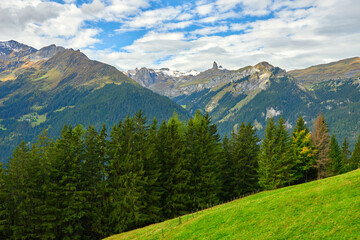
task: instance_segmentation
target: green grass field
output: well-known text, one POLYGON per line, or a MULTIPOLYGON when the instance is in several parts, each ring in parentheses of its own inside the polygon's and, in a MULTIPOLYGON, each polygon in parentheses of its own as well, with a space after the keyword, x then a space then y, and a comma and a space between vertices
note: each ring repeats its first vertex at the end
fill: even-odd
POLYGON ((345 174, 321 180, 271 191, 266 191, 211 208, 194 214, 181 217, 181 225, 178 218, 109 237, 108 240, 129 239, 338 239, 360 239, 360 169, 345 174))

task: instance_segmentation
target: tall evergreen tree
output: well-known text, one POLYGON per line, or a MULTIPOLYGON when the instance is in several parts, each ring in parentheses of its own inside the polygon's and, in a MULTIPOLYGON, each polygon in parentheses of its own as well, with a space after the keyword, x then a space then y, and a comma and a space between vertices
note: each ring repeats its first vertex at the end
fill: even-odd
POLYGON ((272 189, 276 188, 275 160, 274 155, 275 155, 276 135, 276 125, 274 119, 270 118, 267 123, 265 130, 265 135, 262 141, 261 148, 261 152, 259 158, 259 184, 261 188, 266 189, 272 189))
POLYGON ((109 146, 110 167, 109 180, 111 185, 113 210, 110 215, 110 220, 113 225, 116 232, 121 232, 126 230, 133 229, 141 225, 144 217, 142 213, 144 208, 144 204, 141 200, 145 193, 144 187, 145 185, 145 179, 143 165, 143 157, 138 149, 139 139, 138 133, 135 132, 135 126, 134 119, 127 116, 122 125, 120 122, 118 127, 114 128, 110 134, 111 138, 109 146))
POLYGON ((197 111, 194 118, 189 120, 188 122, 186 134, 186 160, 188 160, 191 173, 191 184, 193 187, 190 192, 188 192, 192 199, 192 203, 190 207, 194 210, 198 208, 204 207, 209 203, 214 203, 218 202, 218 196, 220 188, 218 174, 218 170, 220 166, 221 151, 220 147, 219 138, 216 127, 215 125, 211 124, 209 115, 207 113, 204 117, 199 110, 197 111))
POLYGON ((357 143, 355 145, 350 161, 350 170, 352 170, 356 169, 360 167, 360 135, 359 135, 357 143))
POLYGON ((331 166, 331 170, 330 174, 334 176, 342 173, 344 167, 343 164, 341 151, 336 139, 335 135, 334 134, 331 136, 330 149, 329 153, 330 161, 331 161, 329 165, 331 166))
POLYGON ((255 129, 250 123, 246 125, 242 123, 237 133, 233 132, 231 143, 231 155, 230 155, 232 164, 231 169, 230 176, 233 178, 230 184, 232 191, 232 197, 239 196, 245 193, 252 192, 259 188, 258 183, 258 157, 260 149, 258 144, 259 140, 255 133, 255 129))
POLYGON ((314 174, 315 170, 313 167, 315 163, 316 157, 317 152, 313 144, 308 128, 307 128, 303 119, 300 115, 297 121, 297 123, 292 134, 292 139, 291 139, 293 154, 294 152, 294 183, 301 183, 306 182, 314 178, 314 174))
POLYGON ((286 128, 285 121, 283 117, 281 117, 278 122, 277 128, 275 133, 276 133, 274 152, 275 165, 276 177, 276 183, 277 181, 276 187, 282 187, 291 184, 294 180, 294 172, 293 167, 294 169, 293 154, 289 134, 286 128))
POLYGON ((53 208, 56 219, 56 228, 54 231, 56 238, 71 239, 80 239, 81 237, 86 235, 84 227, 81 220, 86 216, 88 207, 86 203, 86 193, 83 188, 84 184, 82 173, 82 163, 84 150, 82 137, 84 133, 83 129, 80 125, 74 128, 65 125, 61 132, 60 136, 55 143, 55 145, 52 153, 53 160, 52 158, 50 173, 51 183, 49 187, 50 196, 49 197, 49 205, 53 208))
POLYGON ((315 167, 317 170, 317 179, 321 179, 327 177, 329 174, 329 167, 330 159, 329 155, 330 147, 330 138, 328 128, 324 118, 322 114, 320 113, 317 118, 316 118, 313 126, 312 137, 315 146, 317 150, 317 157, 315 167))
POLYGON ((293 156, 291 144, 288 132, 285 125, 285 120, 281 117, 278 122, 277 127, 272 117, 268 122, 268 124, 265 130, 265 134, 262 145, 259 163, 259 183, 262 188, 267 189, 273 189, 281 187, 288 185, 294 181, 294 169, 293 156))
POLYGON ((185 158, 185 127, 181 121, 178 118, 175 114, 167 123, 163 123, 159 129, 158 144, 157 148, 159 152, 159 155, 162 168, 162 187, 164 192, 162 196, 163 208, 163 213, 166 218, 170 218, 185 214, 189 211, 190 199, 191 196, 188 195, 190 185, 189 184, 190 173, 189 168, 189 164, 185 158))
MULTIPOLYGON (((222 161, 220 165, 221 179, 220 177, 221 187, 220 195, 219 196, 222 201, 226 201, 230 199, 234 196, 233 191, 233 189, 231 185, 233 181, 232 173, 233 171, 232 166, 233 168, 232 163, 231 152, 232 146, 228 137, 225 135, 222 142, 222 158, 221 156, 222 161)), ((236 134, 233 131, 232 135, 236 134)))
POLYGON ((342 150, 342 157, 343 165, 344 167, 343 172, 347 172, 350 171, 350 161, 351 153, 349 149, 349 143, 347 141, 346 137, 345 137, 343 142, 341 152, 342 150))

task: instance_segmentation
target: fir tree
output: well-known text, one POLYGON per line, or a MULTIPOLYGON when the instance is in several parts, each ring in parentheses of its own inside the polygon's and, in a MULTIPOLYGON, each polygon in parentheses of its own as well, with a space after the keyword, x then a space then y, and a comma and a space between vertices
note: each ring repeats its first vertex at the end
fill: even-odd
POLYGON ((118 126, 114 128, 111 134, 111 138, 109 146, 109 156, 110 160, 109 167, 110 168, 109 179, 111 187, 112 199, 112 207, 113 209, 110 215, 110 220, 116 232, 120 232, 138 227, 143 221, 143 212, 144 204, 141 200, 145 193, 144 187, 145 185, 145 179, 143 165, 143 159, 138 149, 139 139, 138 133, 135 133, 135 128, 134 119, 127 117, 122 125, 120 122, 118 126))
POLYGON ((259 158, 259 171, 258 169, 259 177, 259 186, 264 189, 272 189, 276 188, 275 160, 274 155, 275 155, 276 133, 276 126, 273 118, 270 118, 267 123, 265 130, 265 135, 262 141, 261 148, 261 152, 259 158))
POLYGON ((189 180, 190 176, 189 165, 185 158, 185 128, 182 122, 181 123, 176 115, 169 120, 167 125, 163 123, 160 128, 159 133, 159 142, 162 143, 158 145, 159 157, 161 157, 162 174, 163 198, 163 209, 164 215, 168 218, 174 217, 185 214, 189 211, 190 200, 189 191, 189 180))
MULTIPOLYGON (((221 171, 221 180, 220 178, 221 184, 220 198, 222 201, 226 201, 230 199, 234 196, 232 185, 231 187, 233 177, 232 176, 233 169, 232 169, 231 148, 232 150, 231 144, 229 138, 225 135, 222 142, 222 158, 221 156, 222 162, 220 167, 221 171)), ((233 131, 232 135, 236 134, 233 131)))
POLYGON ((341 151, 336 139, 335 135, 333 134, 331 137, 330 148, 329 155, 331 163, 329 164, 331 167, 331 175, 333 175, 334 176, 342 173, 344 166, 343 167, 342 156, 341 151))
POLYGON ((220 161, 221 154, 219 141, 219 137, 217 134, 217 130, 215 125, 211 124, 209 115, 207 113, 204 117, 199 110, 197 111, 194 118, 189 120, 188 122, 186 134, 186 160, 189 161, 189 165, 191 173, 191 178, 190 182, 193 187, 189 193, 192 199, 192 203, 191 207, 193 211, 199 208, 204 207, 209 203, 214 203, 218 202, 218 195, 220 188, 217 169, 219 169, 221 160, 220 161))
POLYGON ((242 123, 237 133, 233 132, 231 143, 231 156, 232 163, 230 176, 233 178, 230 184, 233 192, 231 197, 237 197, 245 193, 253 192, 258 189, 258 175, 257 171, 258 167, 258 157, 260 148, 258 144, 259 140, 256 135, 254 127, 250 123, 246 125, 242 123))
POLYGON ((293 165, 294 173, 294 183, 301 183, 306 182, 313 179, 314 171, 313 165, 315 164, 316 156, 317 152, 313 144, 310 133, 306 126, 302 117, 300 116, 297 121, 297 123, 292 134, 292 140, 291 138, 292 147, 294 155, 294 167, 293 165))
POLYGON ((276 178, 276 183, 277 181, 276 187, 282 187, 291 184, 294 180, 294 176, 293 166, 294 168, 292 149, 288 131, 287 130, 285 125, 285 121, 282 116, 278 122, 277 128, 275 134, 276 134, 274 150, 274 155, 276 178))
POLYGON ((349 145, 345 136, 342 146, 342 154, 343 168, 344 166, 343 172, 347 172, 350 171, 350 161, 351 153, 349 149, 349 145))
POLYGON ((354 170, 360 167, 360 135, 359 135, 357 143, 355 145, 350 161, 350 170, 354 170))

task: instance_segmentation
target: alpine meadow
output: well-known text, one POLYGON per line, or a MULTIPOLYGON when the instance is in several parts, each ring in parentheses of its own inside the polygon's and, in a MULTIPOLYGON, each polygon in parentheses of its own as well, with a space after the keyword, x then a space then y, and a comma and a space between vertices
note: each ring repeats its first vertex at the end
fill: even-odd
POLYGON ((182 1, 164 0, 2 0, 0 8, 0 239, 92 239, 156 239, 358 239, 360 230, 360 35, 360 1, 352 0, 288 0, 186 0, 182 1))

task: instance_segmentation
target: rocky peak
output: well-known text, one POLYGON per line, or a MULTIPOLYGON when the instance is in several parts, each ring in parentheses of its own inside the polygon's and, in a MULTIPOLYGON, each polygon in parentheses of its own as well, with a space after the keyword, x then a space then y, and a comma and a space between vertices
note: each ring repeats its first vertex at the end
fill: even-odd
POLYGON ((214 60, 213 65, 212 69, 214 70, 217 70, 218 68, 218 66, 216 62, 214 60))
POLYGON ((27 58, 32 61, 45 60, 46 60, 52 57, 57 53, 61 51, 65 50, 65 48, 60 46, 57 46, 53 44, 52 45, 45 47, 42 48, 36 52, 28 56, 27 58))
POLYGON ((9 40, 11 41, 0 42, 0 59, 6 60, 10 60, 12 58, 20 57, 28 55, 37 51, 37 49, 31 47, 13 40, 9 40))

